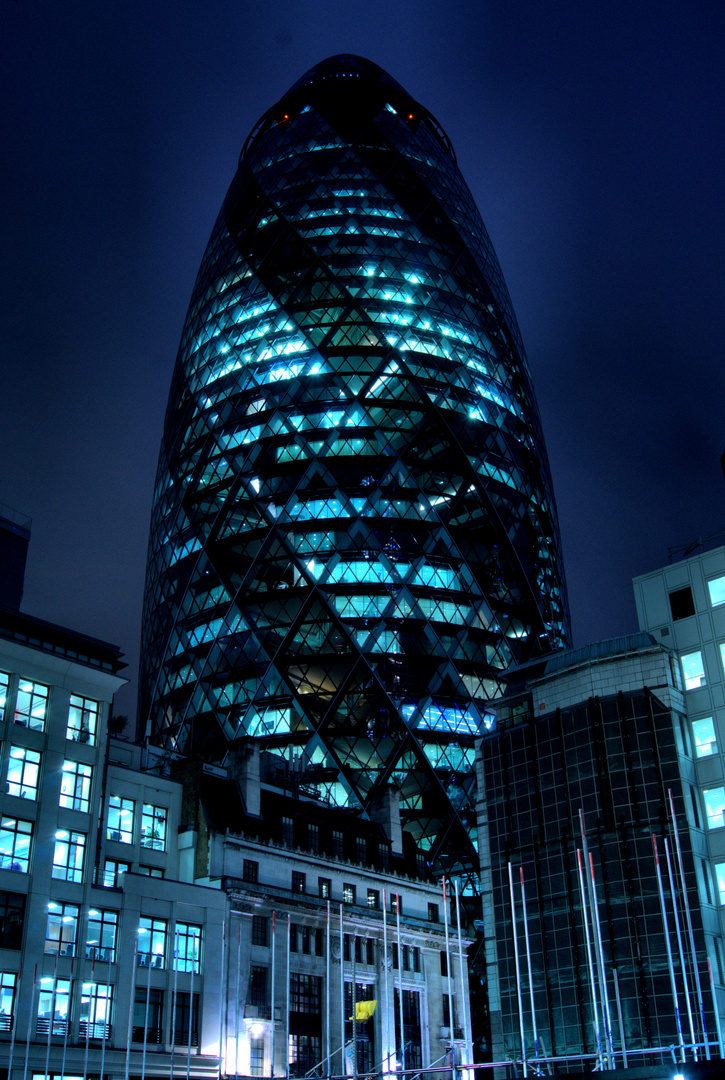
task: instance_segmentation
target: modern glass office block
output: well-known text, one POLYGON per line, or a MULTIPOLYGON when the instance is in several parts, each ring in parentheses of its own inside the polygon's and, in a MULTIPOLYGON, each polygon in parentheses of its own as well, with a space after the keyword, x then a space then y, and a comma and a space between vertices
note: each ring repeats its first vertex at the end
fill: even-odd
POLYGON ((569 623, 556 514, 541 428, 522 342, 499 264, 447 137, 431 114, 375 64, 341 55, 312 68, 258 123, 243 146, 240 162, 204 255, 185 323, 170 394, 155 491, 144 603, 140 727, 155 745, 220 764, 236 740, 259 740, 265 773, 286 774, 301 793, 370 814, 397 788, 404 835, 425 861, 453 873, 473 864, 475 852, 473 739, 486 726, 488 703, 500 694, 505 668, 568 643, 569 623))

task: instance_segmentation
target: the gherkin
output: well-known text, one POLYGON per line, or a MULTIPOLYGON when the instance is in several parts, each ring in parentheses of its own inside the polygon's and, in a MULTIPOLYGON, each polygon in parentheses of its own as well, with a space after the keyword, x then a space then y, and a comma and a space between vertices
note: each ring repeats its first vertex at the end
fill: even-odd
POLYGON ((433 867, 459 873, 474 865, 473 742, 508 665, 568 643, 569 625, 556 512, 538 413, 519 330, 493 248, 447 137, 433 117, 380 68, 355 56, 337 56, 314 67, 262 118, 249 136, 202 261, 184 327, 171 389, 155 491, 144 606, 140 722, 153 744, 220 764, 234 740, 258 739, 266 765, 294 771, 303 792, 365 813, 389 785, 399 790, 404 836, 433 867))

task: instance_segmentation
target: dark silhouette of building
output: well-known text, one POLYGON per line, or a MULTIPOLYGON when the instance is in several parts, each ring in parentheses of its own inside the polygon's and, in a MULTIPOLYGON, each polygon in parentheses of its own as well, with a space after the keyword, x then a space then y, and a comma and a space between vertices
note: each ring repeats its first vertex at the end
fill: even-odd
POLYGON ((0 504, 0 606, 19 612, 23 594, 24 578, 31 523, 30 519, 5 505, 0 504))
POLYGON ((554 502, 541 429, 523 346, 499 264, 447 137, 431 114, 376 65, 354 56, 337 56, 310 70, 258 123, 249 136, 202 261, 184 328, 170 394, 155 491, 144 606, 139 732, 166 749, 221 764, 231 743, 251 737, 322 801, 380 817, 393 787, 406 843, 415 845, 421 865, 465 875, 475 863, 473 744, 507 667, 568 643, 569 623, 554 502))

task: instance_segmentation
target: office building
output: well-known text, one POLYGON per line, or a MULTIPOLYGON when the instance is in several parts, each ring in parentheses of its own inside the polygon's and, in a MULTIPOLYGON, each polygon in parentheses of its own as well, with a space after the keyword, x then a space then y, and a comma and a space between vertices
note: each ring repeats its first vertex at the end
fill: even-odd
POLYGON ((151 752, 109 732, 112 696, 122 683, 122 657, 115 647, 17 612, 0 613, 0 1066, 14 1077, 103 1075, 111 1080, 184 1074, 192 1080, 211 1080, 222 1075, 272 1076, 301 1076, 330 1057, 333 1072, 345 1073, 353 1045, 352 1004, 364 1001, 356 1032, 360 1069, 380 1068, 383 1057, 413 1067, 439 1064, 453 1052, 462 1060, 470 1026, 465 964, 468 939, 446 915, 439 887, 419 879, 403 857, 394 799, 386 807, 392 843, 381 823, 351 822, 344 810, 323 814, 316 799, 307 810, 295 776, 280 775, 278 789, 262 783, 258 749, 234 756, 232 772, 151 752))
POLYGON ((496 707, 496 721, 482 741, 479 766, 482 882, 493 1060, 555 1058, 555 1071, 666 1065, 679 1062, 720 1058, 723 975, 722 936, 708 875, 705 821, 695 798, 695 772, 677 657, 648 634, 642 633, 535 660, 511 671, 508 694, 496 707))
POLYGON ((259 742, 269 771, 292 769, 308 797, 379 820, 394 789, 404 844, 417 859, 420 873, 457 875, 467 898, 477 891, 474 744, 508 667, 568 644, 569 622, 555 507, 541 428, 523 345, 498 261, 448 140, 434 116, 380 68, 356 56, 337 56, 310 70, 261 119, 250 134, 204 255, 183 331, 170 394, 154 496, 143 618, 139 734, 161 749, 222 765, 240 739, 259 742))
POLYGON ((704 856, 708 864, 703 883, 715 905, 720 933, 725 935, 725 773, 722 750, 725 745, 725 547, 715 546, 701 550, 633 580, 639 626, 678 654, 687 718, 684 738, 693 769, 693 791, 692 814, 705 830, 704 856))

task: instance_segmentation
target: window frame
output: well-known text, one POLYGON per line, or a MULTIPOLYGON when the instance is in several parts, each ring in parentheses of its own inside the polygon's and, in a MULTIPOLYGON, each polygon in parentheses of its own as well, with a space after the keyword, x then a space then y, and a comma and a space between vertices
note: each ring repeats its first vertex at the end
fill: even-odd
POLYGON ((50 687, 44 684, 26 679, 19 678, 15 702, 14 722, 31 730, 44 732, 48 713, 50 694, 50 687), (20 712, 21 695, 27 699, 27 711, 20 712), (38 713, 42 702, 42 714, 38 713), (44 695, 41 691, 45 691, 44 695))
POLYGON ((72 760, 67 758, 63 764, 61 772, 61 789, 59 799, 59 806, 85 813, 90 811, 91 788, 93 772, 91 765, 72 760), (66 777, 72 778, 72 791, 63 791, 66 783, 66 777))
POLYGON ((51 875, 53 879, 79 883, 83 882, 83 874, 87 835, 83 833, 73 830, 61 828, 56 830, 51 875), (65 849, 65 855, 62 854, 65 849))
POLYGON ((6 778, 6 793, 14 797, 25 798, 37 802, 39 789, 40 771, 42 757, 41 753, 30 748, 11 744, 9 751, 8 764, 6 778), (20 762, 19 769, 20 777, 14 777, 11 772, 15 762, 20 762))
POLYGON ((79 905, 51 900, 48 904, 46 926, 44 953, 59 956, 76 956, 80 910, 79 905), (51 932, 51 928, 57 928, 58 934, 56 938, 51 932))
POLYGON ((139 920, 138 935, 137 966, 146 968, 150 966, 157 970, 165 970, 167 957, 168 920, 150 916, 141 916, 139 920), (141 943, 146 944, 146 938, 141 936, 147 933, 150 935, 148 939, 148 949, 141 950, 141 943), (152 961, 149 966, 150 957, 152 961))
POLYGON ((108 798, 108 802, 106 818, 106 840, 127 844, 133 843, 133 838, 135 822, 135 800, 125 796, 111 794, 108 798), (130 825, 123 826, 123 814, 130 814, 130 825))
POLYGON ((30 869, 33 834, 33 822, 7 815, 3 815, 0 819, 0 868, 12 870, 17 872, 28 873, 30 869), (6 836, 10 838, 7 852, 3 845, 6 836))
POLYGON ((175 922, 174 953, 172 970, 201 974, 201 950, 203 929, 201 925, 182 922, 175 922))
POLYGON ((115 963, 119 928, 118 912, 114 910, 93 908, 89 911, 86 929, 86 939, 85 946, 86 958, 98 962, 115 963), (94 926, 98 926, 98 942, 89 940, 94 926))
POLYGON ((73 694, 70 696, 68 717, 66 728, 66 741, 85 743, 91 746, 95 745, 101 703, 78 695, 73 694))
POLYGON ((142 802, 141 817, 141 824, 140 847, 160 851, 165 851, 168 825, 168 808, 142 802))

